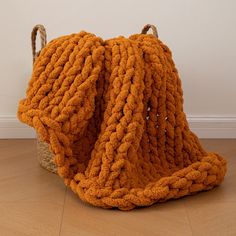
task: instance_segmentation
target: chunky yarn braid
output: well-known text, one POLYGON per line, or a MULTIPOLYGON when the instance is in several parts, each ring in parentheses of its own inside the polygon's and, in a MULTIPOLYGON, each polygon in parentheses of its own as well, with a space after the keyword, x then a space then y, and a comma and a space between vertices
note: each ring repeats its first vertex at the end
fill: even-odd
POLYGON ((226 171, 226 161, 216 153, 208 153, 203 149, 194 133, 190 131, 183 108, 183 94, 179 77, 173 61, 169 48, 153 35, 144 33, 149 29, 145 28, 142 34, 133 35, 127 38, 121 36, 113 39, 103 40, 93 34, 85 32, 60 37, 51 41, 42 50, 35 61, 32 76, 28 86, 26 98, 20 101, 18 111, 18 118, 23 122, 35 128, 41 139, 49 144, 50 148, 54 155, 54 161, 58 168, 58 173, 69 187, 84 201, 96 206, 107 208, 117 207, 122 210, 129 210, 137 206, 147 206, 152 204, 210 189, 222 182, 226 171))

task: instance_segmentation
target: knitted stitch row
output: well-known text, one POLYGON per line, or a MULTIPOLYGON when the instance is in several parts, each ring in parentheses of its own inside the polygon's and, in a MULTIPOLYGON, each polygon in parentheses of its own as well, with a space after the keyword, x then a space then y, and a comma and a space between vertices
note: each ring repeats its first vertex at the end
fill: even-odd
POLYGON ((117 207, 122 210, 130 210, 137 206, 147 206, 157 202, 161 202, 174 198, 178 198, 204 190, 208 190, 221 183, 226 172, 226 161, 216 153, 208 153, 202 148, 196 135, 190 130, 183 108, 183 95, 180 78, 174 64, 170 50, 156 37, 150 34, 137 34, 126 38, 122 36, 107 40, 103 40, 93 34, 83 31, 79 33, 60 37, 51 41, 44 47, 35 61, 32 76, 28 86, 26 97, 20 101, 18 109, 18 118, 23 122, 35 128, 41 139, 49 144, 50 148, 54 155, 54 161, 58 168, 58 173, 64 180, 65 184, 71 188, 82 200, 96 206, 107 208, 117 207))

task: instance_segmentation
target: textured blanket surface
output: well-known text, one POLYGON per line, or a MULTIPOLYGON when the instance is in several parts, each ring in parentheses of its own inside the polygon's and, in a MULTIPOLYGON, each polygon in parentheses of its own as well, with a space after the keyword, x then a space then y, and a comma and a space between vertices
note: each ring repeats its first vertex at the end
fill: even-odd
POLYGON ((65 184, 71 188, 81 199, 93 205, 108 208, 116 207, 122 210, 130 210, 137 206, 147 206, 157 202, 162 202, 173 198, 177 198, 204 190, 208 190, 221 183, 226 172, 226 161, 219 155, 215 153, 209 153, 204 150, 195 134, 190 130, 183 108, 183 94, 179 77, 173 61, 170 49, 152 34, 137 34, 126 38, 122 36, 108 40, 104 40, 90 33, 82 32, 60 37, 51 41, 41 51, 34 64, 31 80, 29 82, 26 97, 20 101, 17 114, 19 119, 30 126, 34 127, 41 139, 49 144, 55 163, 58 167, 58 173, 64 180, 65 184))

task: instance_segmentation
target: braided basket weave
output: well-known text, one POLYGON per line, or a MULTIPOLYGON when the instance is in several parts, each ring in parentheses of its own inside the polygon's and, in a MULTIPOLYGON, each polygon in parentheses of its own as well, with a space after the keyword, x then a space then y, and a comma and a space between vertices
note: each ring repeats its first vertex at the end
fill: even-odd
MULTIPOLYGON (((37 134, 37 157, 40 164, 43 167, 49 171, 55 173, 57 173, 57 168, 53 161, 53 155, 49 148, 49 145, 41 140, 37 134)), ((33 29, 32 31, 31 38, 32 47, 33 63, 38 55, 39 55, 40 51, 36 52, 36 40, 37 32, 39 32, 40 36, 41 46, 41 50, 47 44, 46 33, 45 27, 42 25, 36 25, 33 29)))

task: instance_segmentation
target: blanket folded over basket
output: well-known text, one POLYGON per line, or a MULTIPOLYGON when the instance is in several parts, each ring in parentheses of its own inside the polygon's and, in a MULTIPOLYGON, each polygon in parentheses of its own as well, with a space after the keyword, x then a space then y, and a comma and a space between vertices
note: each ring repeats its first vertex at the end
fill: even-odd
POLYGON ((162 202, 173 198, 177 198, 204 190, 208 190, 221 183, 226 172, 226 161, 216 153, 208 153, 202 147, 197 137, 190 129, 183 108, 183 95, 180 78, 174 64, 169 48, 153 35, 144 33, 132 35, 128 38, 121 36, 112 39, 104 40, 88 32, 82 31, 78 33, 60 37, 49 42, 41 51, 35 61, 31 79, 28 86, 26 97, 20 101, 18 109, 18 118, 23 122, 35 128, 40 138, 48 144, 54 156, 54 161, 58 168, 58 173, 64 180, 65 184, 71 188, 82 200, 96 206, 107 208, 117 207, 122 210, 129 210, 137 206, 147 206, 157 202, 162 202))

